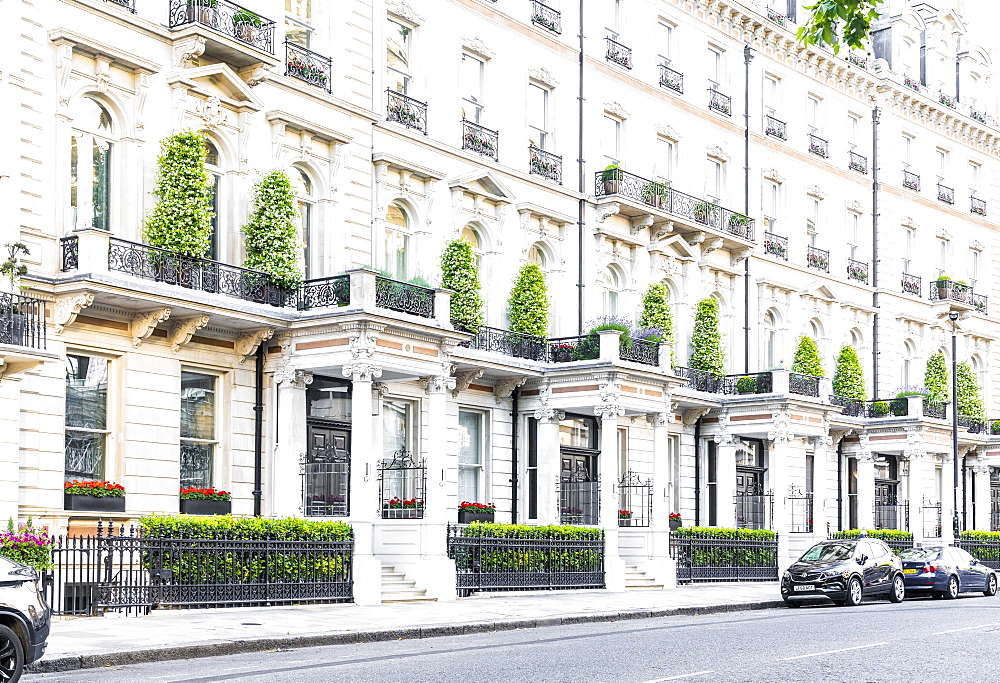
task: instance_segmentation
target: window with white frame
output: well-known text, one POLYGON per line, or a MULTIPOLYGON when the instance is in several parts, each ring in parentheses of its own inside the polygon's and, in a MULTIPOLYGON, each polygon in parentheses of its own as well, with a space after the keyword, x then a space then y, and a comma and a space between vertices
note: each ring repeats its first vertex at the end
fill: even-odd
POLYGON ((849 149, 853 151, 857 149, 861 124, 861 117, 854 114, 849 114, 847 124, 848 143, 849 149))
POLYGON ((718 91, 723 84, 725 72, 723 66, 724 52, 722 49, 710 46, 707 51, 707 70, 710 89, 718 91))
POLYGON ((604 314, 610 316, 617 315, 619 311, 619 300, 623 285, 622 276, 616 267, 612 265, 605 269, 603 276, 604 292, 604 314))
POLYGON ((775 314, 770 310, 765 313, 762 329, 763 343, 762 365, 766 369, 771 369, 777 367, 776 363, 778 359, 777 346, 777 323, 775 314))
POLYGON ((914 137, 908 134, 903 134, 901 140, 901 155, 904 170, 908 170, 911 166, 912 150, 914 137))
POLYGON ((950 155, 949 151, 939 148, 936 150, 938 161, 938 181, 943 182, 948 176, 950 168, 950 155))
POLYGON ((848 211, 847 216, 847 242, 849 258, 853 260, 858 260, 859 230, 861 215, 854 211, 848 211))
POLYGON ((316 277, 320 259, 315 250, 316 245, 313 244, 313 211, 315 200, 313 193, 313 182, 305 170, 296 166, 291 174, 292 185, 297 198, 298 220, 298 228, 299 236, 303 246, 303 271, 306 279, 316 277))
POLYGON ((977 197, 980 188, 981 176, 981 167, 979 163, 969 161, 969 180, 970 194, 973 198, 977 197))
POLYGON ((821 99, 813 95, 808 95, 806 101, 806 114, 805 118, 807 127, 811 134, 817 134, 822 130, 821 120, 821 99))
POLYGON ((110 220, 112 185, 112 154, 116 141, 112 118, 107 109, 93 98, 83 96, 74 105, 71 111, 70 162, 69 204, 71 229, 96 228, 110 231, 110 220))
POLYGON ((972 247, 969 251, 969 284, 974 288, 976 287, 980 274, 980 251, 972 247))
POLYGON ((107 439, 110 432, 107 419, 109 362, 106 358, 70 353, 66 355, 65 393, 65 437, 64 450, 65 476, 67 480, 95 481, 104 479, 107 453, 107 439))
POLYGON ((680 512, 680 474, 679 437, 675 435, 670 435, 667 441, 667 452, 669 473, 668 490, 668 499, 670 506, 672 512, 680 512))
POLYGON ((389 16, 387 26, 386 42, 387 54, 387 69, 388 87, 394 91, 403 94, 410 94, 411 82, 410 59, 413 28, 389 16))
POLYGON ((659 136, 657 138, 657 151, 654 169, 654 175, 658 179, 667 181, 668 183, 672 181, 677 167, 677 145, 675 141, 659 136))
POLYGON ((763 95, 763 105, 765 115, 771 116, 777 118, 777 113, 780 109, 780 80, 775 76, 765 73, 763 85, 764 90, 763 95))
POLYGON ((383 444, 383 457, 388 460, 392 460, 396 454, 412 455, 414 451, 414 434, 413 423, 415 407, 414 402, 396 399, 384 399, 382 404, 383 444))
POLYGON ((763 208, 765 227, 768 232, 775 233, 779 206, 779 199, 780 187, 779 183, 772 181, 765 181, 764 185, 763 208))
POLYGON ((948 240, 940 238, 938 239, 939 245, 938 251, 939 251, 938 259, 939 257, 938 277, 945 275, 947 271, 948 251, 948 240))
POLYGON ((528 114, 529 144, 544 150, 550 150, 550 123, 549 106, 550 92, 548 88, 533 82, 529 82, 527 108, 528 114))
POLYGON ((298 0, 285 0, 285 41, 296 44, 309 50, 313 32, 311 11, 312 3, 308 1, 298 0))
POLYGON ((813 196, 808 197, 810 209, 806 227, 807 236, 810 246, 817 247, 820 228, 820 220, 822 213, 822 200, 813 196))
POLYGON ((607 30, 610 38, 617 41, 620 35, 622 12, 622 8, 623 0, 610 0, 609 7, 609 12, 607 20, 607 30))
POLYGON ((482 123, 485 68, 485 61, 469 53, 463 53, 461 60, 460 73, 460 78, 462 114, 463 119, 471 121, 478 124, 482 123))
POLYGON ((396 203, 391 203, 388 208, 386 218, 384 253, 384 267, 393 279, 405 280, 408 276, 410 239, 412 230, 408 214, 404 208, 396 203))
POLYGON ((903 345, 902 353, 901 374, 900 378, 901 386, 906 387, 911 385, 911 381, 915 381, 914 373, 915 361, 915 344, 910 340, 906 340, 903 345))
POLYGON ((204 257, 215 260, 221 259, 220 243, 222 228, 219 207, 223 205, 220 199, 224 174, 221 165, 221 156, 217 147, 212 141, 206 139, 206 159, 205 164, 210 183, 210 200, 212 213, 211 220, 212 233, 209 245, 209 251, 204 257))
POLYGON ((212 487, 215 453, 218 443, 216 433, 216 376, 183 370, 181 376, 180 417, 180 487, 208 488, 212 487))
POLYGON ((545 251, 538 243, 530 247, 528 251, 527 258, 528 262, 538 265, 543 272, 547 269, 548 259, 545 251))
POLYGON ((621 153, 623 121, 617 117, 606 114, 603 118, 602 137, 601 141, 605 165, 621 165, 621 153))
POLYGON ((463 228, 460 238, 464 240, 470 245, 472 249, 475 266, 477 270, 481 270, 483 255, 483 241, 479 230, 475 225, 469 224, 463 228))
POLYGON ((658 23, 658 36, 657 45, 659 51, 658 56, 660 64, 669 67, 673 61, 675 52, 676 28, 674 24, 661 20, 658 23))
POLYGON ((467 410, 459 410, 459 463, 458 496, 460 501, 488 503, 490 496, 484 494, 484 468, 486 448, 486 416, 482 412, 467 410))
POLYGON ((722 161, 711 157, 708 157, 706 166, 705 198, 714 203, 718 203, 722 200, 724 185, 724 167, 722 161))
POLYGON ((916 240, 916 236, 914 228, 907 226, 904 229, 903 260, 903 272, 907 274, 912 274, 913 270, 913 256, 916 240))
POLYGON ((628 436, 628 427, 619 427, 617 431, 617 442, 619 475, 619 479, 629 471, 628 436))

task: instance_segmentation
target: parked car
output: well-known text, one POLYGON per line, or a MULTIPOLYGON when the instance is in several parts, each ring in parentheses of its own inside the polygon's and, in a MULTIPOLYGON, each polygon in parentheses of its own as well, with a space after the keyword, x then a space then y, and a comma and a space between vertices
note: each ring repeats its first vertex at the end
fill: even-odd
POLYGON ((937 547, 908 548, 900 553, 902 564, 907 596, 927 594, 937 598, 955 599, 961 592, 981 592, 987 596, 997 595, 998 581, 996 572, 982 563, 966 551, 956 547, 937 547))
POLYGON ((41 658, 44 653, 50 628, 51 610, 45 600, 40 578, 36 570, 0 556, 0 683, 16 683, 20 678, 24 667, 41 658))
POLYGON ((863 597, 880 596, 898 604, 905 596, 905 585, 900 560, 882 540, 864 537, 854 539, 831 539, 818 543, 811 548, 782 575, 781 593, 787 607, 795 607, 808 600, 824 598, 840 605, 858 606, 863 597))

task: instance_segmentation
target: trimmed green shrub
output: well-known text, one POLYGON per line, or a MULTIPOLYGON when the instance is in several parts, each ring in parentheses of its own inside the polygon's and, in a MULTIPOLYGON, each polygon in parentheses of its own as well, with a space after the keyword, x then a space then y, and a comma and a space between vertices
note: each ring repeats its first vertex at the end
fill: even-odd
POLYGON ((729 528, 719 527, 681 527, 671 532, 675 537, 684 538, 725 539, 750 540, 772 540, 776 538, 775 531, 760 529, 729 528))
POLYGON ((956 367, 956 387, 958 410, 959 415, 978 418, 986 417, 977 377, 968 362, 959 362, 956 367))
POLYGON ((838 396, 863 402, 866 398, 865 380, 862 367, 856 351, 853 347, 845 345, 841 349, 838 355, 834 374, 832 382, 833 386, 833 393, 838 396))
MULTIPOLYGON (((912 544, 913 540, 913 534, 909 532, 890 529, 883 529, 881 530, 867 530, 867 537, 878 539, 889 542, 904 542, 912 544)), ((850 529, 833 533, 831 538, 840 539, 854 539, 859 537, 862 530, 856 529, 850 529)))
POLYGON ((450 302, 450 316, 452 321, 466 331, 477 332, 483 324, 483 302, 480 291, 481 285, 472 247, 464 238, 448 242, 441 256, 441 287, 452 290, 450 302))
POLYGON ((964 541, 960 547, 968 552, 981 561, 985 561, 1000 562, 1000 531, 962 531, 960 534, 960 541, 964 541))
POLYGON ((824 372, 823 365, 818 352, 818 348, 814 339, 806 335, 802 335, 799 339, 791 368, 792 372, 818 377, 824 377, 824 372))
POLYGON ((539 538, 565 540, 596 540, 603 537, 603 532, 600 528, 563 525, 532 526, 521 524, 512 524, 485 522, 474 522, 462 528, 462 535, 469 537, 500 538, 539 538))
POLYGON ((736 388, 737 392, 742 394, 749 393, 756 393, 757 389, 757 379, 753 376, 744 376, 737 379, 736 388))
POLYGON ((204 137, 196 132, 187 131, 170 136, 161 142, 161 153, 158 159, 158 177, 153 193, 160 199, 145 222, 144 233, 146 241, 152 246, 172 251, 186 256, 203 257, 211 245, 213 213, 211 203, 212 196, 210 179, 205 168, 207 149, 204 137))
POLYGON ((24 565, 29 566, 40 572, 45 572, 52 568, 52 548, 54 540, 45 529, 33 527, 32 517, 28 517, 26 523, 15 528, 13 520, 8 519, 7 532, 0 534, 0 557, 4 557, 24 565))
POLYGON ((890 409, 888 403, 884 401, 877 401, 871 405, 870 414, 874 416, 884 416, 889 414, 890 409))
POLYGON ((543 337, 547 337, 549 321, 549 306, 545 276, 540 267, 534 263, 526 263, 520 269, 508 300, 508 312, 511 331, 543 337))
POLYGON ((936 403, 947 402, 950 398, 950 379, 945 357, 943 353, 937 353, 930 356, 927 361, 925 374, 924 385, 928 391, 928 401, 936 403))
POLYGON ((719 320, 719 303, 715 298, 709 297, 699 302, 695 318, 692 339, 692 353, 689 363, 691 368, 711 373, 717 377, 723 377, 725 373, 725 361, 726 355, 722 343, 719 320))
POLYGON ((713 527, 682 527, 671 532, 675 538, 759 541, 760 545, 746 544, 734 548, 731 544, 701 544, 688 546, 683 543, 679 545, 677 559, 679 565, 689 564, 693 567, 775 567, 777 563, 777 545, 775 532, 762 529, 740 529, 713 527))
POLYGON ((254 187, 253 207, 247 223, 242 229, 246 252, 244 267, 268 273, 275 284, 281 288, 295 289, 303 280, 299 262, 301 239, 295 223, 298 214, 294 192, 288 176, 283 171, 272 171, 259 180, 254 187))
MULTIPOLYGON (((458 571, 473 569, 473 561, 478 561, 480 569, 484 571, 542 572, 553 570, 596 571, 601 567, 601 551, 585 546, 572 550, 559 549, 541 544, 535 547, 518 543, 508 546, 498 543, 480 551, 474 559, 471 549, 459 546, 450 549, 449 556, 456 561, 458 571)), ((553 525, 547 526, 535 526, 495 523, 474 522, 461 530, 463 537, 526 539, 581 540, 600 541, 603 537, 603 531, 597 528, 553 525)))
POLYGON ((673 319, 671 308, 668 302, 668 287, 662 283, 655 283, 649 286, 643 298, 643 308, 637 326, 650 330, 657 329, 660 337, 646 336, 645 338, 651 341, 663 341, 673 343, 675 340, 673 319))
POLYGON ((225 538, 237 540, 289 540, 344 541, 353 539, 352 526, 340 521, 314 521, 297 518, 240 518, 229 516, 198 516, 188 515, 174 516, 152 515, 141 518, 139 522, 142 536, 148 538, 175 538, 212 539, 225 538))

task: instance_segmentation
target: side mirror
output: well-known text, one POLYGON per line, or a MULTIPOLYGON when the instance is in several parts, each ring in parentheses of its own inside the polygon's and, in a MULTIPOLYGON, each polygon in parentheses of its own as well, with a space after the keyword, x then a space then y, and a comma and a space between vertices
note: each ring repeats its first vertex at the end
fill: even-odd
POLYGON ((863 565, 867 563, 869 558, 866 555, 862 554, 858 556, 857 561, 858 563, 863 565))

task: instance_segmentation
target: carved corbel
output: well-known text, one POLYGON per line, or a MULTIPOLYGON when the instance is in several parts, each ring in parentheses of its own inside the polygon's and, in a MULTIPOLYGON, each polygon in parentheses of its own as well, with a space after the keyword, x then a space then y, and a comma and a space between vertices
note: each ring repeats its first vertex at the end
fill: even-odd
POLYGON ((468 389, 473 381, 482 377, 485 371, 484 369, 471 369, 455 373, 455 387, 452 391, 453 398, 457 398, 460 393, 468 389))
POLYGON ((723 242, 722 238, 715 238, 703 246, 702 253, 704 255, 706 255, 716 250, 717 250, 723 246, 723 242))
POLYGON ((654 216, 650 214, 645 214, 630 220, 630 233, 633 237, 640 231, 645 228, 650 228, 653 226, 654 216))
POLYGON ((418 382, 428 395, 442 393, 448 390, 453 390, 456 385, 456 380, 452 377, 444 375, 430 375, 419 378, 418 382))
POLYGON ((515 389, 525 384, 527 380, 527 376, 503 377, 498 380, 494 388, 495 397, 498 404, 510 397, 515 389))
POLYGON ((240 76, 244 79, 248 86, 252 88, 262 83, 268 79, 270 75, 270 67, 262 63, 259 63, 251 67, 240 72, 240 76))
POLYGON ((731 266, 734 267, 746 260, 752 254, 753 250, 752 248, 748 248, 735 253, 731 257, 731 266))
POLYGON ((597 211, 596 220, 599 223, 604 223, 607 218, 611 216, 616 215, 620 212, 621 204, 616 202, 610 202, 598 206, 596 210, 597 211))
POLYGON ((672 417, 672 413, 666 412, 658 412, 654 413, 647 413, 645 416, 646 421, 650 427, 661 427, 669 425, 672 417))
POLYGON ((179 40, 175 41, 173 49, 174 65, 183 68, 198 66, 198 59, 204 52, 206 45, 206 38, 202 36, 192 35, 179 40))
POLYGON ((237 354, 241 356, 240 363, 243 363, 251 357, 257 350, 260 344, 267 340, 272 338, 274 332, 274 328, 263 328, 265 329, 254 330, 240 336, 235 342, 235 349, 237 354))
POLYGON ((682 415, 682 423, 684 427, 690 427, 700 418, 709 412, 712 408, 692 408, 684 411, 682 415))
POLYGON ((66 327, 74 323, 81 310, 88 307, 93 304, 95 298, 95 294, 91 292, 85 292, 83 293, 73 294, 56 297, 55 304, 54 321, 56 334, 61 334, 66 327))
POLYGON ((148 338, 153 332, 158 324, 167 320, 171 312, 171 308, 162 308, 136 314, 130 322, 129 331, 132 338, 132 346, 137 349, 143 340, 148 338))
POLYGON ((203 315, 183 320, 179 320, 171 325, 168 335, 168 340, 171 344, 171 348, 174 353, 177 353, 181 347, 189 342, 196 331, 205 327, 209 321, 209 316, 203 315))

